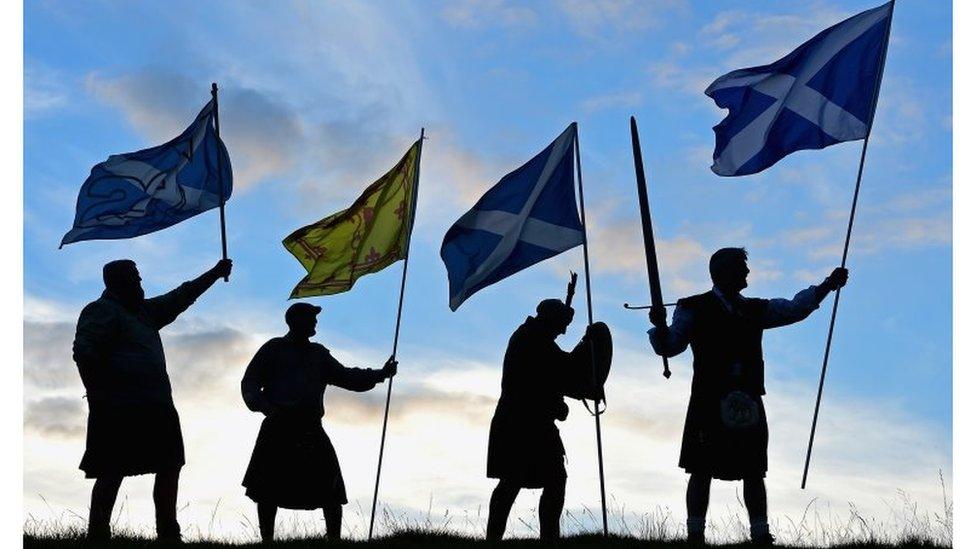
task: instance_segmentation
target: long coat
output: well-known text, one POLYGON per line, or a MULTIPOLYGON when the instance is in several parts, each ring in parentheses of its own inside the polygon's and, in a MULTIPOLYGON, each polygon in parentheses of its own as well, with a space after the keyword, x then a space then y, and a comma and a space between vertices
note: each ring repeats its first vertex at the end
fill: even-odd
POLYGON ((259 503, 269 503, 289 509, 317 509, 347 503, 346 491, 337 454, 321 423, 324 412, 323 398, 326 387, 332 385, 357 392, 368 391, 385 378, 381 371, 346 367, 337 361, 323 345, 286 336, 269 340, 259 350, 248 365, 241 383, 242 395, 248 408, 254 411, 276 410, 263 420, 243 482, 248 497, 259 503))
POLYGON ((86 389, 89 410, 86 447, 80 466, 88 478, 145 474, 180 468, 185 462, 184 449, 179 417, 175 408, 159 330, 173 321, 205 291, 205 286, 195 282, 187 282, 170 292, 144 301, 142 305, 133 309, 127 308, 107 289, 98 300, 88 304, 80 314, 73 346, 73 355, 86 389))
POLYGON ((501 395, 491 423, 488 446, 487 477, 507 480, 525 488, 538 488, 566 477, 564 462, 565 450, 555 423, 556 419, 565 419, 568 411, 562 397, 591 398, 602 396, 602 385, 608 375, 612 348, 609 331, 602 322, 588 328, 588 334, 572 353, 564 351, 543 331, 537 318, 529 317, 511 336, 504 358, 501 395), (595 387, 587 337, 595 341, 599 358, 597 378, 595 387))

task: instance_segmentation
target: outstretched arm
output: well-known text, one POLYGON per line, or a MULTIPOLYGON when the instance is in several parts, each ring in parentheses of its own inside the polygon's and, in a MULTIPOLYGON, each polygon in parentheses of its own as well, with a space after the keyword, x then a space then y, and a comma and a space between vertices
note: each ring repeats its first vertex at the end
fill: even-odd
POLYGON ((146 300, 146 306, 158 330, 172 322, 191 305, 219 279, 230 275, 232 268, 232 259, 222 259, 213 267, 195 279, 184 283, 175 289, 162 295, 146 300))
POLYGON ((837 267, 821 284, 812 286, 800 291, 791 299, 770 299, 763 317, 763 328, 772 328, 784 326, 803 320, 812 313, 829 293, 842 287, 846 284, 848 277, 848 269, 837 267))
POLYGON ((691 310, 679 304, 674 311, 671 325, 668 326, 664 307, 654 308, 650 311, 649 316, 654 327, 647 331, 652 346, 656 354, 660 356, 673 357, 683 352, 689 344, 694 318, 691 310))
POLYGON ((380 383, 396 374, 398 362, 391 356, 384 365, 382 369, 369 369, 346 367, 336 360, 331 354, 327 354, 326 364, 328 384, 337 386, 351 391, 364 392, 373 388, 380 383))

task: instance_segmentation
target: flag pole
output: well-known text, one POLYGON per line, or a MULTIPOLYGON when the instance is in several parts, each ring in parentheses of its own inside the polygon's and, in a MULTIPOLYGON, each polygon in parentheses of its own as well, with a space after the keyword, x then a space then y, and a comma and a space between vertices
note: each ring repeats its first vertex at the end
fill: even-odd
MULTIPOLYGON (((226 260, 228 258, 227 251, 227 247, 225 221, 225 207, 222 156, 218 149, 218 175, 219 191, 220 195, 219 200, 219 216, 221 239, 222 259, 226 260)), ((219 149, 220 137, 219 112, 218 103, 218 89, 217 84, 213 81, 211 90, 214 114, 214 127, 219 149)), ((229 276, 224 277, 225 282, 229 282, 229 276)))
MULTIPOLYGON (((399 295, 392 353, 392 359, 396 357, 401 320, 410 244, 418 199, 420 164, 423 141, 425 137, 425 128, 421 129, 414 172, 415 176, 413 184, 413 205, 410 219, 408 237, 404 253, 404 260, 399 295)), ((384 412, 380 447, 374 489, 368 534, 368 540, 372 540, 380 479, 388 420, 389 411, 392 392, 393 376, 387 379, 387 391, 384 412)))
MULTIPOLYGON (((575 127, 574 136, 574 145, 582 229, 583 227, 583 243, 584 271, 588 322, 588 326, 593 324, 590 272, 588 250, 588 243, 586 227, 584 197, 577 123, 573 122, 575 127)), ((606 537, 609 533, 608 525, 602 445, 602 437, 600 417, 602 413, 599 409, 599 400, 595 400, 593 414, 595 422, 598 464, 600 486, 603 532, 606 537)), ((590 355, 594 385, 596 387, 597 375, 593 344, 590 339, 590 355)))
MULTIPOLYGON (((868 144, 872 129, 887 55, 888 45, 893 18, 894 0, 891 1, 892 7, 887 27, 880 70, 875 83, 873 106, 871 116, 863 143, 849 218, 847 228, 841 263, 842 268, 846 267, 853 226, 862 178, 868 144)), ((841 290, 839 287, 835 293, 829 325, 815 407, 809 438, 801 484, 801 490, 806 488, 813 445, 822 397, 826 373, 839 302, 841 290)))

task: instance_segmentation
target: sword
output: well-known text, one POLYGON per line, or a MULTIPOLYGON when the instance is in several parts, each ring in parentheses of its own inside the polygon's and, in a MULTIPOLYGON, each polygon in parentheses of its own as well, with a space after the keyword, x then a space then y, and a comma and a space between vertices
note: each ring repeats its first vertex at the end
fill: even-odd
POLYGON ((567 286, 567 294, 565 300, 565 305, 571 308, 573 299, 575 292, 577 281, 577 273, 570 271, 570 281, 567 286))
MULTIPOLYGON (((648 201, 645 176, 636 120, 632 115, 630 123, 635 170, 645 252, 652 307, 659 307, 664 305, 663 301, 659 271, 657 261, 651 218, 648 201)), ((670 378, 671 374, 667 357, 662 356, 663 366, 663 374, 665 378, 670 378)))

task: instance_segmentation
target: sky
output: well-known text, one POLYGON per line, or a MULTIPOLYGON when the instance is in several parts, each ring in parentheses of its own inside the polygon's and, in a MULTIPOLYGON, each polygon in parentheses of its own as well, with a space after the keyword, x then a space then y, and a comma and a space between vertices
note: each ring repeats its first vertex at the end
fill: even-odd
MULTIPOLYGON (((148 295, 162 293, 212 266, 221 253, 217 212, 207 212, 170 229, 130 240, 57 245, 72 223, 77 192, 92 166, 115 154, 159 144, 181 132, 208 99, 211 81, 220 86, 221 130, 234 170, 234 193, 226 208, 228 248, 235 265, 230 283, 220 282, 162 334, 188 452, 180 490, 180 519, 189 535, 254 539, 256 515, 240 484, 260 421, 239 398, 239 377, 259 344, 284 332, 283 312, 303 270, 279 243, 290 231, 348 206, 365 187, 392 166, 426 127, 419 195, 382 482, 380 532, 412 520, 482 533, 492 481, 484 476, 488 426, 500 389, 501 363, 508 337, 544 297, 562 297, 570 270, 582 271, 582 250, 571 250, 477 293, 453 314, 448 307, 447 276, 438 252, 445 231, 490 186, 547 145, 573 120, 579 126, 595 317, 610 324, 616 348, 602 423, 612 530, 625 533, 656 523, 681 529, 685 475, 676 461, 690 381, 690 352, 672 360, 673 378, 665 380, 646 340, 647 316, 621 307, 648 299, 628 128, 630 114, 639 121, 666 301, 708 290, 707 257, 721 246, 745 246, 750 252, 750 296, 785 297, 822 280, 840 260, 861 142, 799 152, 754 177, 720 178, 710 172, 714 127, 724 115, 702 92, 712 80, 730 70, 772 62, 824 28, 876 4, 862 1, 695 2, 678 0, 465 1, 453 2, 26 2, 24 12, 24 518, 83 524, 91 484, 77 468, 84 448, 86 405, 70 351, 78 312, 101 293, 101 264, 124 256, 138 262, 148 295)), ((829 317, 829 301, 803 323, 767 332, 765 350, 770 428, 770 518, 781 536, 849 521, 851 505, 881 531, 897 532, 909 501, 930 521, 943 511, 942 473, 951 498, 952 470, 951 9, 948 3, 903 0, 896 5, 889 52, 848 261, 852 276, 841 300, 808 488, 799 487, 829 317)), ((379 367, 391 349, 402 263, 360 280, 349 293, 313 300, 322 307, 317 338, 348 366, 379 367)), ((386 392, 380 387, 364 395, 328 389, 324 423, 337 448, 350 496, 344 527, 349 536, 365 535, 386 392)), ((599 499, 593 419, 575 402, 561 429, 569 455, 566 530, 597 529, 599 499)), ((144 476, 125 481, 118 524, 137 530, 152 528, 151 479, 144 476)), ((711 519, 715 536, 743 536, 738 484, 722 483, 713 488, 711 519)), ((531 535, 538 492, 525 492, 517 502, 509 528, 515 535, 531 535)), ((298 532, 322 529, 314 513, 283 513, 279 524, 298 532)), ((585 324, 579 319, 558 342, 566 349, 576 344, 585 324)))

